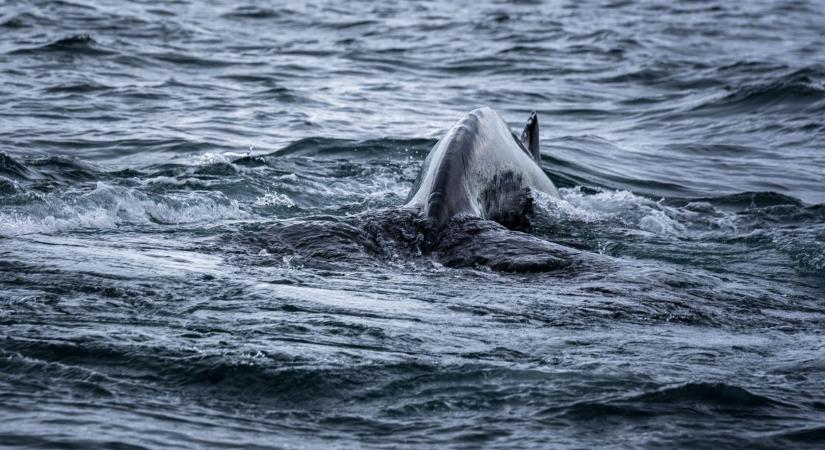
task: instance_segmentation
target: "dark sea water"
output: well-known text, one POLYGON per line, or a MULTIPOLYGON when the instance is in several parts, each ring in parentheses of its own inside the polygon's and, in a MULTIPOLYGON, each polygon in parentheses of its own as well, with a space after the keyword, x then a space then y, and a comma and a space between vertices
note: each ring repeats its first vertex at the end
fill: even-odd
POLYGON ((382 2, 93 2, 0 0, 0 446, 31 448, 713 448, 824 448, 825 436, 825 1, 558 2, 422 1, 382 2), (443 266, 432 255, 416 253, 393 211, 402 204, 429 149, 454 122, 478 105, 490 105, 518 132, 533 109, 541 116, 542 167, 560 189, 563 200, 540 199, 532 236, 605 256, 608 267, 556 273, 519 274, 443 266), (273 230, 288 232, 303 245, 290 246, 272 237, 273 230), (345 244, 325 247, 331 234, 345 244))

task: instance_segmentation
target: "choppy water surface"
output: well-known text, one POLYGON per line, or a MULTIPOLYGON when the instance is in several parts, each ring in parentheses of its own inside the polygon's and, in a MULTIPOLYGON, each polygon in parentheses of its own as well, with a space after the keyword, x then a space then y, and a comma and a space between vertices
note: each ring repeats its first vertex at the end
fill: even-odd
POLYGON ((825 439, 825 185, 825 6, 821 1, 565 2, 329 2, 317 3, 0 1, 0 444, 33 448, 356 448, 592 448, 647 447, 722 448, 819 447, 825 439), (542 116, 542 167, 561 189, 563 201, 541 200, 532 235, 609 257, 610 267, 542 274, 507 274, 479 268, 448 268, 414 251, 415 232, 400 226, 393 208, 402 203, 427 152, 441 134, 466 112, 483 103, 495 108, 518 130, 533 108, 542 116), (297 247, 273 238, 273 230, 291 234, 297 247), (343 245, 323 246, 331 234, 343 245))

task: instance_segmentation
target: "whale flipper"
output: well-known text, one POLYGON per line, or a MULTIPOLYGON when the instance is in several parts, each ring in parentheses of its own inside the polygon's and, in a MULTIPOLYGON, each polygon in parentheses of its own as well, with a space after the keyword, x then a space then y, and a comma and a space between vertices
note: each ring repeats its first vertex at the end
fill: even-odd
POLYGON ((521 141, 524 146, 530 153, 535 161, 539 164, 540 160, 539 127, 538 117, 537 113, 533 111, 530 116, 522 133, 521 137, 521 141))

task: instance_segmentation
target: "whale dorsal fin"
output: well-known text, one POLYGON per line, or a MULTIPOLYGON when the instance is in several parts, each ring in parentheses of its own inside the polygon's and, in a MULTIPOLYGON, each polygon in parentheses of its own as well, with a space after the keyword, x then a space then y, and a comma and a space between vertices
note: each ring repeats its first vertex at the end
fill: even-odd
POLYGON ((537 163, 540 162, 539 126, 538 117, 537 113, 533 111, 530 116, 522 133, 521 137, 521 141, 525 148, 529 151, 533 158, 537 163))

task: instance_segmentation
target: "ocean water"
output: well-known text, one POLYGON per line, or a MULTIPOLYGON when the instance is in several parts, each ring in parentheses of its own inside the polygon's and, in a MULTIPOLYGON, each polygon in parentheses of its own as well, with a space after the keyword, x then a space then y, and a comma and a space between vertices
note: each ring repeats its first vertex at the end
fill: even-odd
POLYGON ((825 435, 825 4, 821 1, 472 1, 436 2, 28 1, 0 0, 0 446, 28 448, 691 448, 823 448, 825 435), (455 121, 480 104, 497 109, 517 132, 534 109, 541 117, 542 168, 560 189, 562 200, 539 198, 532 236, 599 255, 612 262, 603 268, 531 274, 503 273, 480 267, 447 267, 409 244, 417 239, 398 212, 430 147, 455 121))

